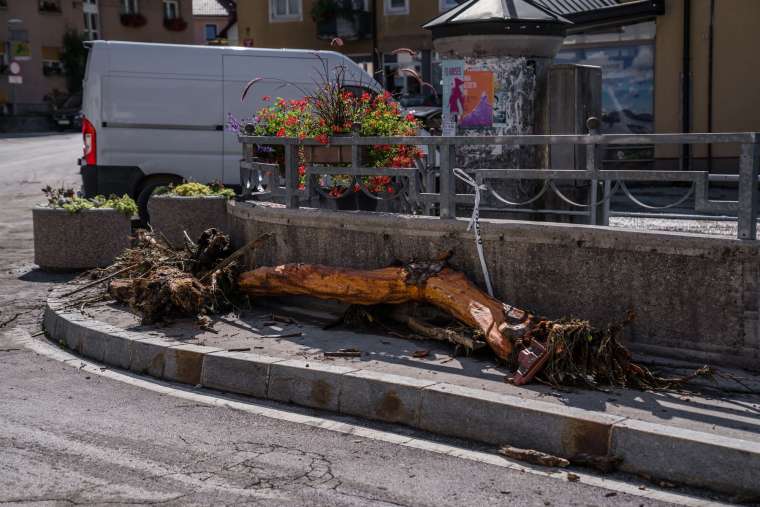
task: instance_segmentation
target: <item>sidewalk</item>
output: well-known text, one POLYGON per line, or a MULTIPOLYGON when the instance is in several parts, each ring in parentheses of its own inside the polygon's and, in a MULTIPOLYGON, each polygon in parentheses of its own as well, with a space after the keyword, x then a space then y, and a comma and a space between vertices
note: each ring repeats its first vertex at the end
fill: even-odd
MULTIPOLYGON (((540 384, 517 387, 503 381, 508 372, 486 353, 471 357, 452 357, 453 347, 438 342, 409 340, 342 329, 322 330, 323 325, 334 318, 338 309, 321 303, 317 309, 305 309, 299 300, 290 298, 288 304, 257 308, 239 317, 227 316, 214 320, 214 332, 201 330, 191 319, 180 320, 168 326, 141 326, 137 317, 117 307, 105 304, 87 307, 82 315, 78 310, 46 311, 46 326, 53 339, 63 341, 86 356, 159 377, 360 416, 419 427, 429 431, 493 444, 535 448, 569 457, 578 453, 624 456, 622 470, 671 481, 719 490, 760 494, 760 488, 750 476, 760 467, 760 394, 727 392, 714 388, 679 392, 646 392, 616 389, 606 392, 576 389, 560 391, 540 384), (324 352, 358 348, 362 355, 356 358, 325 358, 324 352), (292 324, 273 319, 272 314, 294 318, 292 324), (429 350, 427 357, 414 357, 416 351, 429 350), (112 341, 136 339, 127 346, 112 341), (123 349, 122 358, 112 352, 123 349), (97 320, 108 325, 91 325, 97 320)), ((744 379, 744 385, 720 380, 717 387, 760 392, 760 377, 744 379)), ((48 307, 58 308, 53 295, 48 307)))

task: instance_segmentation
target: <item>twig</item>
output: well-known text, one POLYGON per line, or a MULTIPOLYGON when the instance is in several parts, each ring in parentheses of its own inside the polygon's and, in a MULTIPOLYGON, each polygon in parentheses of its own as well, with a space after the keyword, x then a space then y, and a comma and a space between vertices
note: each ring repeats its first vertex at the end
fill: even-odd
POLYGON ((362 352, 356 349, 342 349, 337 351, 328 351, 323 353, 324 357, 361 357, 362 352))
POLYGON ((250 347, 247 347, 243 348, 232 348, 226 350, 229 352, 243 352, 250 351, 251 349, 250 347))
POLYGON ((0 324, 0 328, 4 327, 9 324, 16 320, 16 319, 23 314, 19 313, 16 313, 14 316, 7 320, 1 323, 0 324))
POLYGON ((297 337, 302 336, 302 332, 293 332, 295 333, 290 333, 274 335, 262 335, 258 337, 260 338, 264 338, 273 339, 282 338, 297 337))
POLYGON ((270 233, 266 233, 249 242, 245 245, 234 252, 229 256, 212 271, 205 274, 199 281, 202 282, 210 276, 219 272, 244 255, 249 251, 259 247, 268 239, 273 235, 270 233))
POLYGON ((107 281, 117 276, 133 269, 139 266, 141 264, 137 263, 129 266, 97 280, 93 282, 86 284, 76 289, 66 293, 59 297, 67 297, 97 285, 100 283, 107 281))

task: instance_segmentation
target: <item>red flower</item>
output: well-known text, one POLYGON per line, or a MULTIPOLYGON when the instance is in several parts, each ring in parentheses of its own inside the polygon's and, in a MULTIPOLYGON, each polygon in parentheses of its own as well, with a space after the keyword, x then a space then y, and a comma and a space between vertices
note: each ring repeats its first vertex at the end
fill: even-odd
POLYGON ((329 140, 327 134, 324 134, 324 133, 315 137, 315 140, 322 144, 328 144, 329 140))
POLYGON ((267 95, 262 97, 262 101, 267 101, 271 100, 271 96, 267 95))
POLYGON ((281 127, 276 134, 277 137, 283 137, 286 135, 286 131, 284 127, 281 127))
POLYGON ((415 119, 414 115, 412 113, 408 113, 406 116, 406 120, 409 121, 414 121, 415 119))
POLYGON ((299 189, 297 190, 304 190, 305 188, 305 184, 303 183, 299 183, 297 188, 299 189))
POLYGON ((370 94, 369 93, 365 91, 361 96, 361 101, 364 102, 369 102, 371 98, 370 94))
POLYGON ((298 173, 301 177, 302 176, 306 174, 306 169, 304 165, 300 165, 298 168, 298 173))

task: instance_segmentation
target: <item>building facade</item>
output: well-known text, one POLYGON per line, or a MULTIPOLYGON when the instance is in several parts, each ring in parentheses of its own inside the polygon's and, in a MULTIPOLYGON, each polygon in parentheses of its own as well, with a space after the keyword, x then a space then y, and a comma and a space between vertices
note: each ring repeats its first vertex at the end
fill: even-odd
POLYGON ((192 0, 193 18, 193 42, 200 45, 211 44, 237 45, 238 43, 235 27, 236 17, 236 3, 231 0, 192 0))
MULTIPOLYGON (((590 0, 582 3, 572 0, 533 0, 539 5, 574 22, 557 62, 599 65, 603 71, 603 128, 604 132, 636 133, 760 131, 760 66, 755 65, 760 32, 754 28, 760 18, 760 0, 590 0)), ((433 104, 436 97, 420 85, 416 77, 399 69, 414 69, 422 79, 440 88, 440 62, 433 48, 431 34, 420 26, 459 3, 455 0, 240 0, 238 6, 239 37, 252 47, 273 47, 329 49, 343 52, 358 61, 407 105, 433 104)), ((657 151, 620 152, 621 159, 656 160, 659 168, 734 169, 738 148, 725 146, 695 146, 685 151, 677 147, 658 147, 657 151)))
POLYGON ((67 94, 61 58, 63 37, 67 30, 75 30, 90 40, 99 39, 189 44, 193 42, 191 0, 0 0, 0 113, 13 111, 18 114, 45 112, 49 109, 48 100, 54 96, 67 94), (11 74, 11 69, 18 67, 21 80, 11 74))

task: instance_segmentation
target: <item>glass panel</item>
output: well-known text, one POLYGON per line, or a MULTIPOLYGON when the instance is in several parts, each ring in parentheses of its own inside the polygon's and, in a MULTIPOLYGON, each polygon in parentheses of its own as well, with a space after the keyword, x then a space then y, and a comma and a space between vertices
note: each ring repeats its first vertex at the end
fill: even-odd
POLYGON ((406 5, 406 0, 390 0, 390 5, 392 9, 396 9, 400 10, 405 9, 406 5))
POLYGON ((273 0, 274 5, 274 9, 275 15, 279 16, 283 16, 287 14, 287 5, 286 0, 273 0))
POLYGON ((607 133, 652 133, 654 125, 653 99, 654 95, 654 47, 650 42, 641 44, 573 49, 567 48, 562 50, 556 58, 556 63, 570 63, 600 66, 602 70, 602 132, 607 133))
POLYGON ((300 0, 288 0, 289 12, 290 15, 299 15, 300 13, 300 0))

